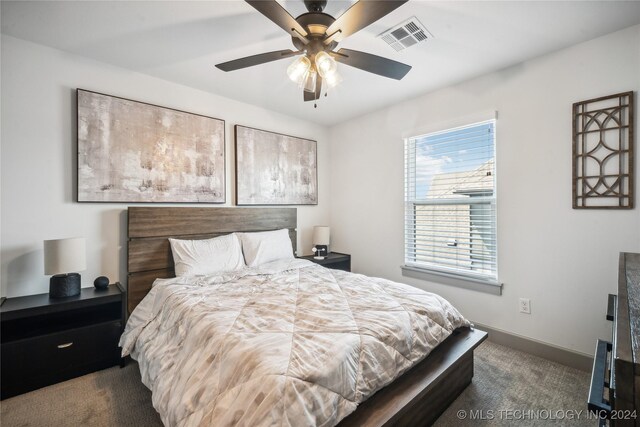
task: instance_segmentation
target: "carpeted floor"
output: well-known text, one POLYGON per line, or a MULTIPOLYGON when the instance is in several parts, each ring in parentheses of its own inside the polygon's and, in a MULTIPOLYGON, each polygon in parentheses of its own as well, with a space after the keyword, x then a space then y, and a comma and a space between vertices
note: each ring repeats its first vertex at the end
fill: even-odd
MULTIPOLYGON (((556 364, 540 358, 486 341, 476 351, 475 374, 473 382, 437 421, 436 426, 493 425, 513 426, 546 425, 589 426, 596 425, 596 421, 587 418, 586 407, 589 373, 556 364)), ((0 423, 3 427, 24 426, 163 426, 151 403, 151 394, 141 382, 137 363, 130 363, 123 369, 115 367, 9 399, 0 402, 0 423)))
POLYGON ((589 387, 590 373, 578 370, 500 345, 485 341, 475 352, 474 376, 473 381, 436 422, 437 427, 482 425, 487 426, 544 426, 548 425, 561 426, 597 426, 597 420, 591 418, 587 412, 587 398, 589 387))

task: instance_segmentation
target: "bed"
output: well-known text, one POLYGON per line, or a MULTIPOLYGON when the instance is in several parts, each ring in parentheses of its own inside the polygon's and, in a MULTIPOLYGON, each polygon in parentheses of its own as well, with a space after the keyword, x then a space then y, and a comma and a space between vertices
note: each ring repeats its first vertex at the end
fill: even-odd
MULTIPOLYGON (((412 341, 406 347, 410 350, 393 351, 393 369, 400 373, 399 377, 385 377, 385 365, 375 372, 355 367, 358 399, 349 395, 348 391, 335 391, 342 371, 332 375, 333 383, 306 386, 307 380, 297 382, 297 395, 314 397, 315 391, 328 389, 329 408, 316 408, 288 420, 289 424, 320 424, 333 425, 337 419, 340 426, 363 425, 377 426, 398 425, 430 425, 462 391, 470 383, 473 376, 473 350, 487 337, 486 333, 466 326, 456 315, 457 311, 448 307, 447 302, 436 296, 430 296, 426 304, 446 306, 440 319, 428 327, 430 336, 421 340, 413 330, 408 333, 412 341), (420 342, 430 340, 440 342, 435 348, 421 347, 420 342), (324 418, 308 418, 315 412, 335 412, 324 418), (371 396, 361 393, 362 384, 370 385, 367 393, 376 393, 371 396), (414 359, 409 366, 405 360, 414 359)), ((192 208, 130 207, 128 213, 128 308, 130 314, 151 291, 152 282, 166 277, 168 286, 156 286, 132 318, 153 309, 155 318, 172 318, 182 310, 192 312, 199 302, 212 299, 203 293, 195 295, 190 287, 174 278, 174 267, 168 238, 202 239, 220 236, 235 232, 252 232, 287 229, 295 252, 297 216, 296 208, 192 208), (179 302, 169 308, 169 300, 179 302), (150 303, 152 299, 163 303, 150 303)), ((253 273, 231 278, 217 278, 210 283, 200 284, 199 291, 208 292, 213 288, 219 295, 255 288, 254 277, 269 277, 273 284, 283 286, 280 293, 286 302, 287 286, 296 281, 297 288, 309 286, 308 281, 317 280, 316 285, 327 283, 326 297, 331 299, 331 293, 344 295, 346 306, 359 303, 351 294, 355 282, 366 280, 366 276, 332 271, 301 260, 290 260, 287 266, 269 266, 274 271, 253 273)), ((184 407, 198 406, 184 398, 177 407, 167 401, 186 397, 185 392, 173 392, 172 388, 189 388, 180 381, 192 385, 202 369, 186 367, 165 387, 154 387, 154 404, 166 424, 197 425, 221 420, 222 412, 214 413, 229 406, 231 416, 221 424, 252 424, 251 418, 235 408, 236 402, 248 398, 241 393, 203 415, 183 415, 184 407)), ((154 386, 161 380, 168 381, 157 373, 175 360, 170 356, 157 356, 158 348, 151 339, 146 347, 141 344, 134 354, 145 358, 142 362, 143 381, 154 386), (147 360, 152 360, 156 353, 155 365, 147 360)), ((364 289, 367 297, 375 304, 378 293, 389 296, 385 302, 381 297, 379 304, 388 304, 406 297, 400 290, 411 292, 409 287, 380 279, 373 279, 371 290, 364 289)), ((277 385, 268 385, 273 374, 269 374, 253 388, 277 389, 277 385)), ((158 330, 165 328, 185 328, 181 319, 174 324, 153 326, 158 330)), ((357 308, 351 311, 352 320, 361 328, 367 321, 356 319, 357 308)), ((197 393, 198 399, 215 387, 203 387, 197 393)), ((392 332, 376 338, 383 341, 395 339, 392 332)), ((217 318, 211 324, 212 330, 225 321, 217 318)), ((216 386, 225 373, 215 372, 216 386)), ((197 323, 188 323, 188 331, 198 329, 197 323)), ((307 345, 313 346, 318 337, 309 337, 307 345)), ((244 343, 248 353, 256 346, 244 343)), ((361 360, 363 352, 358 353, 359 366, 365 366, 361 360)), ((178 333, 163 334, 170 340, 178 333)), ((206 319, 207 311, 195 315, 206 319)), ((318 372, 306 373, 311 377, 318 377, 318 372)), ((188 365, 202 366, 201 360, 188 365)), ((140 339, 136 335, 130 342, 140 339)), ((373 327, 373 335, 379 332, 373 327)))

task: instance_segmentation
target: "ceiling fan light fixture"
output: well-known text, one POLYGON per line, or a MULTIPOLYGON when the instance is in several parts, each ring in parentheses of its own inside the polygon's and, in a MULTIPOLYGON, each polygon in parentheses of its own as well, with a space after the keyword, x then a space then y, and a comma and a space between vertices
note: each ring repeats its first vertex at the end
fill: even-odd
POLYGON ((322 78, 327 78, 327 76, 331 74, 336 73, 337 68, 337 64, 335 60, 325 51, 321 51, 316 54, 315 58, 315 62, 318 72, 322 78))
MULTIPOLYGON (((304 3, 308 11, 295 18, 279 3, 283 0, 244 0, 251 6, 282 29, 289 35, 296 50, 280 50, 249 56, 215 65, 218 69, 228 72, 293 57, 297 57, 287 68, 287 76, 303 90, 303 98, 305 102, 318 100, 323 90, 327 97, 327 88, 335 86, 341 82, 342 78, 337 71, 337 61, 348 66, 385 77, 400 80, 410 71, 411 66, 379 56, 344 48, 335 50, 344 39, 386 16, 409 0, 356 0, 346 11, 336 18, 324 12, 327 0, 305 0, 304 3)), ((409 45, 413 40, 404 40, 410 37, 420 40, 427 38, 425 30, 419 26, 416 20, 405 24, 399 42, 393 47, 409 45)), ((401 33, 392 28, 393 33, 384 35, 392 40, 397 40, 393 35, 401 33)))
POLYGON ((326 74, 323 78, 324 78, 324 82, 326 82, 329 87, 335 87, 343 81, 343 79, 341 75, 336 71, 334 71, 334 72, 326 74))
POLYGON ((308 73, 311 67, 311 61, 304 55, 299 57, 291 63, 287 69, 287 74, 290 79, 297 84, 302 85, 306 81, 308 73))
POLYGON ((307 92, 315 93, 316 87, 317 76, 317 72, 313 69, 310 69, 307 74, 304 83, 303 90, 307 92))

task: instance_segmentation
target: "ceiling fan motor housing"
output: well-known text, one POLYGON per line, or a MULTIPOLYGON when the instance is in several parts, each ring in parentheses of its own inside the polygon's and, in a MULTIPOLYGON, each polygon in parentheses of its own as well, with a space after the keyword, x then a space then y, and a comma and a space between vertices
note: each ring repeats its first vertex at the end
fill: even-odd
POLYGON ((327 2, 326 0, 304 0, 305 7, 306 7, 309 12, 322 12, 326 6, 327 2))
POLYGON ((335 18, 327 14, 319 12, 308 12, 297 17, 296 21, 308 31, 308 36, 306 37, 312 41, 306 45, 297 37, 292 37, 293 44, 297 49, 311 53, 316 53, 321 50, 332 50, 339 44, 336 42, 332 42, 328 45, 324 45, 322 42, 327 35, 326 30, 329 26, 335 22, 335 18))

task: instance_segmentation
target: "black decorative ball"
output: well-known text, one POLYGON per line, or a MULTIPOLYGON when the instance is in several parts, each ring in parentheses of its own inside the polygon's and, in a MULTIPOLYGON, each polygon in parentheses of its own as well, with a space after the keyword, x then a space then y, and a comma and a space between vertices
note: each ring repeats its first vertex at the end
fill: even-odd
POLYGON ((109 278, 104 276, 100 276, 95 279, 94 284, 95 288, 98 289, 106 289, 109 285, 109 278))

